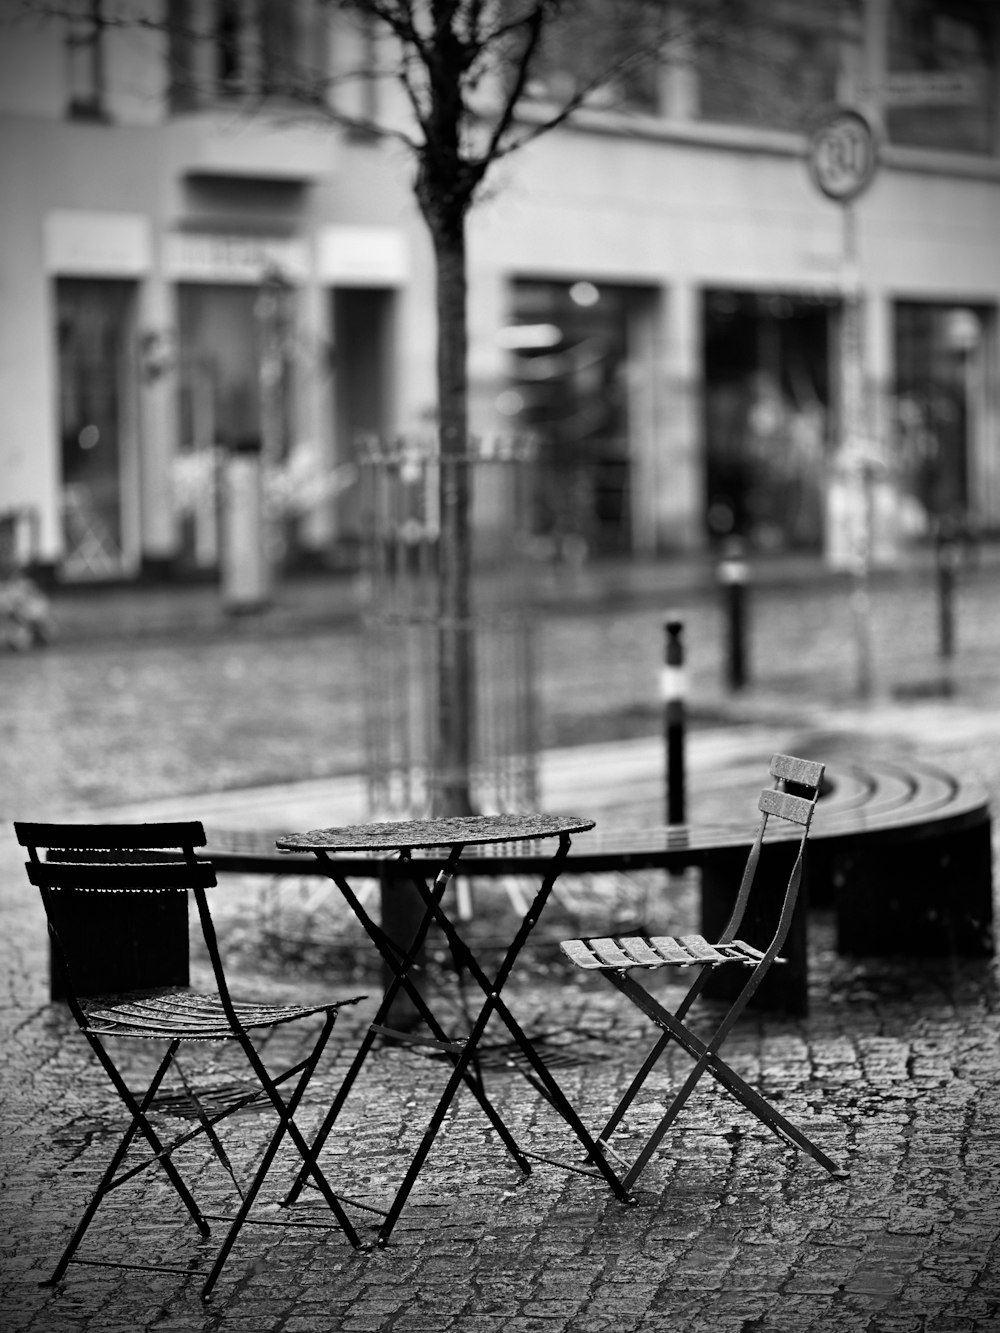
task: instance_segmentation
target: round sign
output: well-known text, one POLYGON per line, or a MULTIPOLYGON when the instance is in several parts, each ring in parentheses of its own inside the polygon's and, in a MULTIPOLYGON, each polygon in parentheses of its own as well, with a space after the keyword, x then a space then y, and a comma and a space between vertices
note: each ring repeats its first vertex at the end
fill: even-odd
POLYGON ((819 189, 829 197, 839 202, 846 202, 856 197, 870 184, 877 166, 877 148, 874 134, 868 121, 860 112, 840 107, 834 112, 814 131, 809 144, 807 161, 811 177, 819 189))

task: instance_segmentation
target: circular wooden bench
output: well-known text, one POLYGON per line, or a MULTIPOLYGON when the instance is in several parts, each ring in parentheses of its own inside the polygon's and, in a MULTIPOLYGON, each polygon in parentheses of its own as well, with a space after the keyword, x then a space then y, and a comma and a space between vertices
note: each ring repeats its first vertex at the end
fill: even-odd
MULTIPOLYGON (((806 891, 786 947, 787 965, 770 973, 759 1003, 799 1013, 806 1012, 808 979, 808 904, 830 906, 836 913, 838 949, 843 953, 984 956, 993 953, 991 814, 987 792, 976 783, 920 761, 867 761, 828 767, 811 834, 806 891)), ((754 831, 752 817, 744 823, 601 827, 574 838, 564 875, 698 867, 702 873, 701 930, 708 938, 717 933, 725 920, 754 831)), ((277 853, 272 833, 209 829, 209 853, 219 872, 315 876, 315 861, 310 857, 277 853)), ((417 850, 406 867, 350 855, 338 859, 348 877, 367 874, 383 879, 383 918, 391 929, 394 913, 401 938, 407 930, 405 895, 393 891, 392 878, 433 874, 435 862, 417 850)), ((458 870, 471 878, 539 873, 549 852, 544 846, 522 843, 467 849, 458 870)), ((783 836, 779 833, 765 845, 765 854, 774 864, 773 882, 783 886, 783 836)), ((760 936, 769 936, 766 900, 759 919, 760 936)), ((756 923, 748 920, 744 936, 752 944, 756 923)))
POLYGON ((814 903, 831 903, 837 912, 837 950, 851 954, 987 955, 993 952, 993 917, 991 811, 987 792, 976 782, 920 761, 862 766, 844 775, 842 798, 825 810, 821 800, 814 825, 811 891, 814 903), (856 789, 848 796, 847 787, 853 782, 856 789))

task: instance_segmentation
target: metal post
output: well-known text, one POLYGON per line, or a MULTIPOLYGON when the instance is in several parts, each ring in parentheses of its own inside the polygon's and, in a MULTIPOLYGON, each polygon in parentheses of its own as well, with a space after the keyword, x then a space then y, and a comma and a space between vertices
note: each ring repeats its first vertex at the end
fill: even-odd
POLYGON ((662 674, 662 695, 664 702, 664 722, 666 757, 666 818, 668 824, 685 824, 686 777, 685 772, 685 697, 686 692, 682 635, 684 622, 670 617, 665 623, 666 634, 664 664, 662 674))
POLYGON ((955 649, 954 614, 954 594, 959 553, 958 544, 953 534, 942 526, 937 535, 936 554, 938 597, 939 656, 945 662, 953 658, 955 649))
POLYGON ((872 183, 878 164, 878 141, 866 116, 853 107, 837 107, 819 123, 810 141, 807 157, 810 175, 822 193, 842 206, 842 245, 839 283, 842 301, 840 328, 840 415, 837 460, 855 508, 851 563, 854 583, 851 601, 857 637, 858 657, 857 693, 867 699, 873 688, 871 609, 868 581, 873 535, 872 472, 875 455, 865 392, 862 328, 862 286, 859 269, 856 219, 852 202, 872 183))
POLYGON ((727 679, 730 690, 738 691, 745 687, 749 679, 747 649, 747 605, 748 564, 745 555, 745 547, 741 538, 733 537, 726 541, 718 568, 718 578, 724 592, 728 640, 727 667, 727 679))

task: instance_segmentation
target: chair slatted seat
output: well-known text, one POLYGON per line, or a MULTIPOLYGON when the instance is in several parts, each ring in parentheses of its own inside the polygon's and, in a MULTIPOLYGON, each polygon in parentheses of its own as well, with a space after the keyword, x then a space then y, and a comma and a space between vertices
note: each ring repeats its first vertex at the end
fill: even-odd
POLYGON ((737 939, 727 944, 711 945, 700 934, 679 937, 606 937, 562 942, 563 951, 575 965, 585 970, 628 968, 658 969, 667 966, 687 967, 707 964, 716 966, 730 961, 755 966, 763 956, 762 951, 737 939))
MULTIPOLYGON (((162 988, 143 994, 130 993, 128 1001, 112 997, 107 1001, 85 997, 80 1003, 91 1031, 104 1035, 156 1040, 176 1037, 188 1041, 204 1040, 211 1041, 232 1039, 233 1032, 224 1006, 216 997, 177 988, 162 988)), ((325 1006, 295 1006, 237 1002, 234 1008, 240 1027, 246 1031, 269 1028, 324 1013, 325 1006)))
POLYGON ((148 1264, 78 1257, 77 1250, 105 1198, 143 1172, 156 1167, 167 1178, 201 1235, 210 1234, 209 1220, 228 1222, 223 1240, 204 1278, 200 1295, 208 1299, 245 1222, 280 1226, 297 1224, 250 1214, 280 1148, 288 1141, 300 1157, 296 1169, 317 1188, 332 1215, 331 1225, 358 1248, 359 1236, 294 1117, 330 1036, 339 1010, 363 996, 306 1005, 231 998, 205 890, 216 886, 214 867, 195 853, 206 841, 202 824, 192 821, 134 825, 14 823, 19 843, 28 850, 27 877, 41 892, 52 948, 70 1010, 127 1111, 129 1123, 47 1284, 61 1282, 69 1263, 177 1273, 189 1277, 197 1272, 188 1264, 148 1264), (82 910, 108 893, 139 895, 185 893, 193 895, 215 982, 211 993, 174 985, 97 995, 82 993, 73 976, 86 963, 72 929, 82 910), (255 1079, 248 1093, 217 1110, 209 1095, 203 1104, 178 1058, 183 1043, 226 1043, 239 1048, 255 1079), (203 1211, 174 1159, 175 1152, 202 1134, 240 1194, 240 1203, 232 1216, 203 1211), (240 1183, 215 1126, 251 1103, 270 1107, 277 1123, 248 1182, 240 1183), (304 1057, 277 1071, 268 1067, 250 1034, 310 1019, 317 1020, 318 1031, 306 1039, 304 1057), (119 1039, 161 1042, 166 1047, 144 1092, 132 1088, 112 1050, 119 1039), (165 1082, 169 1074, 178 1078, 185 1107, 194 1105, 198 1126, 164 1143, 153 1117, 157 1110, 172 1104, 165 1082), (143 1139, 150 1152, 136 1164, 127 1164, 143 1139), (72 915, 63 910, 70 894, 75 902, 72 915))
POLYGON ((778 754, 772 757, 769 771, 775 785, 761 792, 758 804, 760 818, 729 920, 717 941, 710 942, 701 936, 589 938, 563 941, 560 948, 570 962, 585 971, 595 971, 633 1003, 660 1031, 660 1035, 595 1140, 604 1148, 671 1042, 690 1055, 694 1065, 623 1177, 622 1184, 629 1190, 643 1171, 702 1076, 707 1072, 779 1137, 806 1152, 835 1178, 847 1176, 844 1170, 732 1070, 719 1053, 732 1028, 773 964, 781 963, 780 950, 787 938, 802 881, 807 841, 824 771, 823 764, 778 754), (799 842, 772 937, 764 949, 737 939, 758 875, 766 830, 771 819, 793 825, 799 842), (689 1011, 715 969, 735 965, 747 969, 746 981, 707 1040, 697 1035, 686 1022, 689 1011), (695 979, 672 1012, 635 979, 634 973, 646 974, 667 968, 696 968, 695 979))

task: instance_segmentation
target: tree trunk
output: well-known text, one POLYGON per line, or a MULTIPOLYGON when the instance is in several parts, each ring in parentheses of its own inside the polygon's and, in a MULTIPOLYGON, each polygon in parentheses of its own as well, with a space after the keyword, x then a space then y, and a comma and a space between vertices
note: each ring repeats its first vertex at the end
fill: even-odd
POLYGON ((440 443, 440 517, 438 611, 438 676, 435 775, 432 812, 436 817, 474 814, 471 786, 471 773, 475 742, 475 707, 474 632, 471 607, 471 532, 472 470, 468 434, 467 385, 467 287, 464 220, 459 225, 434 230, 438 330, 437 341, 437 367, 440 443))

